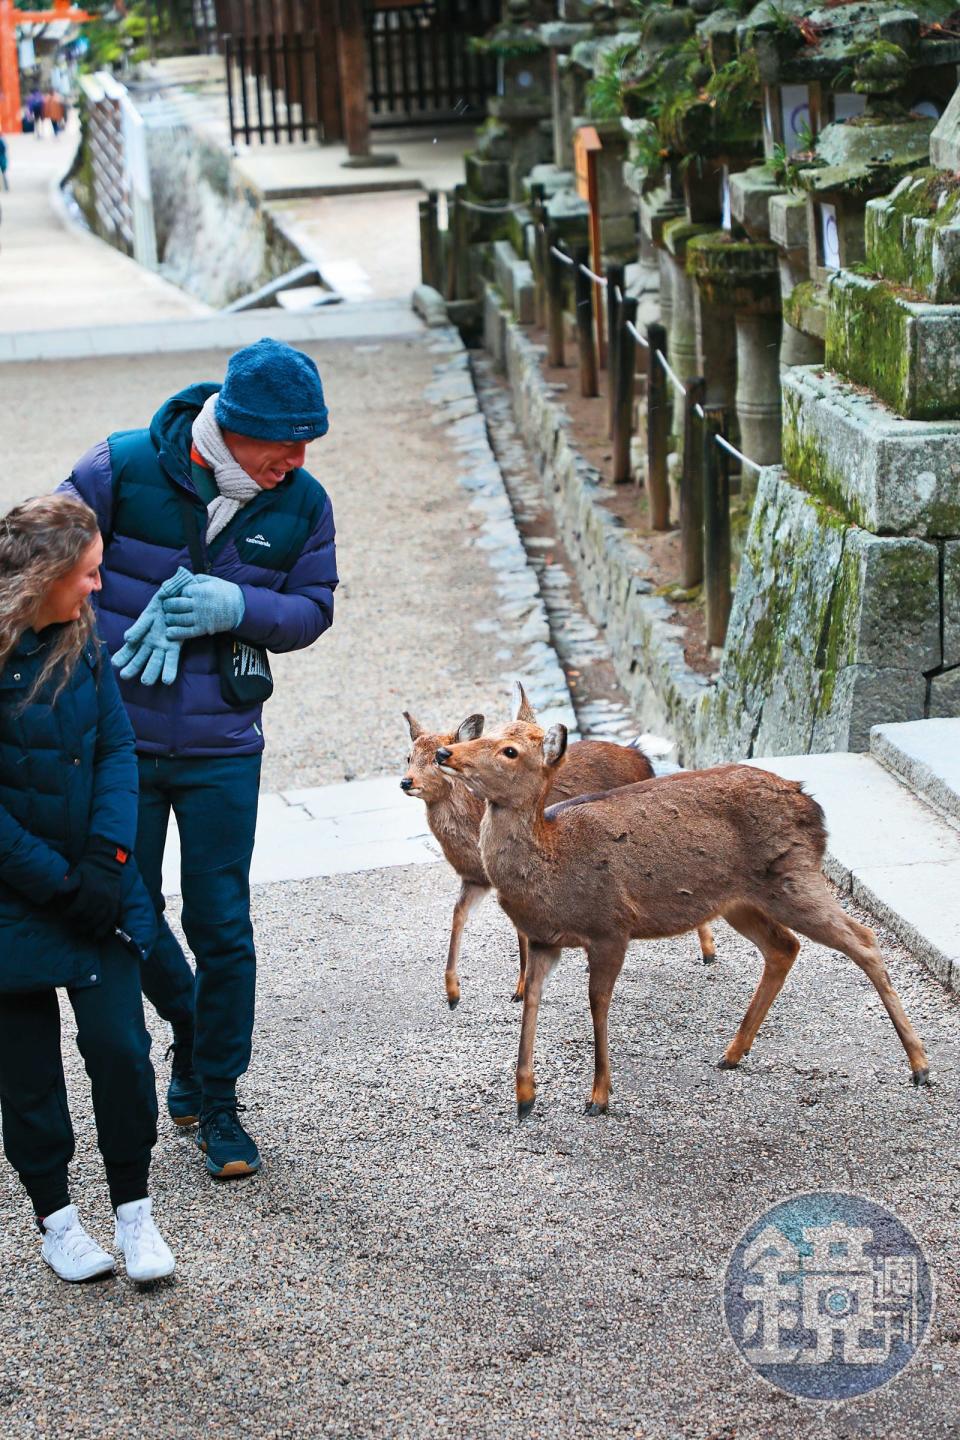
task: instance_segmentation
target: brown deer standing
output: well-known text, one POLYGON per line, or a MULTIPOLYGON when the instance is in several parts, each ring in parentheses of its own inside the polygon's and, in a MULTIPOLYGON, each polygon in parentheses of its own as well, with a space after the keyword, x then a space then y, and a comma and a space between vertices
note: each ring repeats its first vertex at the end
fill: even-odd
MULTIPOLYGON (((457 1006, 461 992, 457 967, 463 931, 470 912, 491 889, 480 854, 479 837, 485 804, 464 786, 451 783, 436 763, 437 749, 479 738, 483 730, 484 716, 472 714, 453 733, 428 733, 404 710, 413 746, 407 762, 408 770, 400 784, 405 793, 426 803, 428 823, 446 858, 461 880, 461 889, 454 908, 444 979, 449 1008, 457 1006)), ((552 803, 589 792, 599 792, 650 778, 654 774, 648 758, 636 745, 623 746, 607 742, 580 741, 570 744, 565 765, 555 777, 547 799, 552 803)), ((513 721, 535 724, 536 716, 519 681, 514 686, 513 721)), ((523 1000, 528 940, 518 931, 519 974, 512 1000, 523 1000)), ((716 957, 712 933, 706 925, 699 932, 703 962, 708 964, 716 957)))
POLYGON ((479 835, 482 861, 504 911, 530 941, 515 1088, 520 1119, 530 1112, 535 1098, 533 1059, 536 1022, 542 989, 564 946, 586 948, 595 1046, 595 1074, 588 1114, 606 1113, 611 1092, 606 1019, 629 940, 675 936, 720 916, 759 947, 764 963, 759 985, 719 1065, 732 1069, 748 1051, 800 948, 794 931, 843 952, 861 968, 877 990, 907 1053, 915 1085, 929 1084, 928 1060, 889 978, 873 932, 848 916, 831 895, 821 871, 826 836, 822 809, 798 784, 753 767, 733 765, 677 774, 544 808, 566 750, 566 728, 555 724, 546 734, 533 724, 512 723, 499 734, 438 748, 437 763, 487 803, 479 835))

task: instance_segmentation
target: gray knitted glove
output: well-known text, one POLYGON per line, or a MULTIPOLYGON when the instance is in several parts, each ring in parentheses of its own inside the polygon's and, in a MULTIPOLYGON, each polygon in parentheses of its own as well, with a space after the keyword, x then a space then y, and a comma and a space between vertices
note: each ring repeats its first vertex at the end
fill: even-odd
POLYGON ((121 678, 130 679, 139 677, 142 685, 154 685, 159 678, 165 686, 173 684, 178 672, 181 642, 168 638, 162 609, 165 598, 180 593, 195 577, 183 566, 158 589, 139 617, 124 633, 125 644, 112 658, 112 663, 120 672, 121 678))
POLYGON ((242 590, 237 584, 204 574, 193 576, 180 594, 163 599, 163 614, 166 624, 166 635, 168 640, 181 642, 201 636, 233 630, 241 623, 245 610, 245 602, 242 590))

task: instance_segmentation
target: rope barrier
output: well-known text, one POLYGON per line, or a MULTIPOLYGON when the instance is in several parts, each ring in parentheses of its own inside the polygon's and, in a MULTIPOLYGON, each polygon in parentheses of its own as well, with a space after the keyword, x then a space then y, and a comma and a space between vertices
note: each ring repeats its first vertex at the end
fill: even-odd
MULTIPOLYGON (((635 340, 643 347, 649 349, 649 343, 646 338, 631 321, 627 321, 625 326, 630 332, 635 340)), ((661 352, 655 352, 659 355, 661 352)))
POLYGON ((490 204, 482 204, 459 197, 451 202, 466 209, 482 213, 503 213, 514 212, 526 208, 523 204, 518 203, 490 204))
POLYGON ((593 272, 589 267, 581 263, 578 268, 592 280, 603 287, 607 287, 608 282, 606 278, 593 272))
POLYGON ((700 420, 705 420, 705 413, 703 408, 698 402, 694 407, 695 412, 700 420))
POLYGON ((743 454, 734 447, 721 435, 717 434, 714 438, 719 446, 720 446, 741 462, 759 473, 764 467, 743 454))
POLYGON ((686 387, 682 381, 672 369, 662 351, 657 350, 656 357, 662 368, 677 390, 684 395, 686 394, 686 387))
POLYGON ((615 300, 618 305, 622 304, 624 296, 620 286, 614 286, 614 292, 615 300))
POLYGON ((550 250, 553 255, 567 265, 572 267, 575 263, 573 259, 562 251, 555 245, 551 245, 550 250))

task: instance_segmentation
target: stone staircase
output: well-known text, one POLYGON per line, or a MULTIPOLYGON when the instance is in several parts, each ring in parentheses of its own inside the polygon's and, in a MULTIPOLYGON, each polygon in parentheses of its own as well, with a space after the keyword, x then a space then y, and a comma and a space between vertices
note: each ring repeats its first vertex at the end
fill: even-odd
POLYGON ((880 725, 871 729, 869 753, 830 753, 755 759, 747 762, 802 782, 825 810, 829 835, 825 870, 832 880, 872 912, 910 948, 947 987, 960 992, 960 719, 938 719, 880 725))

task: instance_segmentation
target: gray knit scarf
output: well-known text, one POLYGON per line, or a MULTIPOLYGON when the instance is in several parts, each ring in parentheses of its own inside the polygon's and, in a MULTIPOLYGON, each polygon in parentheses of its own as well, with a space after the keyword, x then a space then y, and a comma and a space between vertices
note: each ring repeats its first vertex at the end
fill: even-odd
POLYGON ((214 392, 206 401, 192 426, 192 442, 203 458, 212 466, 215 481, 219 494, 207 507, 208 521, 206 538, 208 543, 214 539, 240 509, 261 493, 261 487, 239 465, 229 450, 214 414, 218 392, 214 392))

